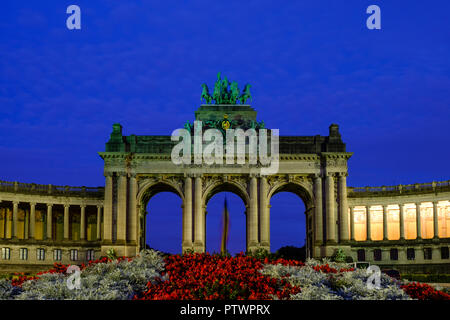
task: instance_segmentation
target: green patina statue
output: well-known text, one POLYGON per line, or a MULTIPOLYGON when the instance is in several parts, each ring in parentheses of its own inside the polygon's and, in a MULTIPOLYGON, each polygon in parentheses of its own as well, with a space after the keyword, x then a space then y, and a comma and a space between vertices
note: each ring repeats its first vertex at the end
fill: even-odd
POLYGON ((204 83, 202 85, 203 91, 202 89, 201 101, 205 100, 206 104, 212 104, 213 99, 215 104, 236 104, 238 100, 243 104, 249 99, 251 100, 250 85, 246 84, 241 95, 236 81, 229 82, 227 78, 221 79, 221 74, 219 71, 214 87, 213 95, 211 96, 209 92, 208 86, 204 83))
POLYGON ((206 83, 202 84, 203 91, 202 92, 201 100, 204 99, 208 105, 209 103, 210 105, 212 98, 210 94, 209 95, 209 90, 206 84, 204 84, 206 83))

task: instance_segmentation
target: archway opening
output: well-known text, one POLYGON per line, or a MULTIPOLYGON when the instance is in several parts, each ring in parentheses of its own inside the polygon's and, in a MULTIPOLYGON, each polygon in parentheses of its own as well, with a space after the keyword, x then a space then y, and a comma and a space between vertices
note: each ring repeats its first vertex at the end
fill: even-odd
POLYGON ((206 252, 213 253, 220 253, 223 228, 223 214, 225 197, 227 200, 227 205, 229 216, 229 223, 227 247, 227 251, 231 254, 235 254, 246 251, 247 240, 246 231, 246 216, 245 212, 246 208, 244 203, 240 196, 239 196, 233 192, 224 191, 215 193, 210 197, 206 203, 206 252))
POLYGON ((145 216, 142 220, 141 227, 146 228, 142 231, 145 236, 145 243, 147 247, 167 253, 178 254, 182 252, 182 200, 176 191, 167 186, 162 185, 150 187, 144 200, 146 203, 146 211, 145 216))
POLYGON ((305 204, 308 198, 307 193, 298 186, 288 184, 278 189, 271 197, 270 202, 270 240, 271 252, 278 252, 281 248, 283 253, 292 254, 300 259, 304 259, 308 256, 307 252, 308 248, 312 242, 312 238, 311 227, 313 222, 312 215, 306 215, 307 207, 305 204), (286 247, 294 247, 299 249, 293 250, 286 250, 286 247), (310 227, 308 229, 308 222, 310 227))

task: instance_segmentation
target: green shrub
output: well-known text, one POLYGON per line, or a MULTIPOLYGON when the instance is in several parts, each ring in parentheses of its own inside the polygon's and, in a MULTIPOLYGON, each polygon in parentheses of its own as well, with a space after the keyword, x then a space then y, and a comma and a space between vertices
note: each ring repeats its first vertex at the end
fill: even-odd
POLYGON ((450 283, 450 274, 402 274, 400 278, 405 279, 411 281, 423 282, 436 283, 450 283))
POLYGON ((336 250, 331 258, 332 258, 332 261, 339 263, 345 263, 346 261, 346 256, 344 251, 340 248, 336 250))
POLYGON ((259 248, 257 249, 246 253, 246 255, 259 259, 272 258, 273 256, 269 251, 263 248, 259 248))

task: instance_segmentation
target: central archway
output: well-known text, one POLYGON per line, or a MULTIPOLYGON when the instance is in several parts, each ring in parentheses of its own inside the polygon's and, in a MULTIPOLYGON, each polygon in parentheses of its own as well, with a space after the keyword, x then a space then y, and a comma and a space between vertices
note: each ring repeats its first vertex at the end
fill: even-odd
MULTIPOLYGON (((231 194, 230 203, 233 212, 230 211, 230 221, 237 221, 240 219, 239 214, 243 214, 245 217, 244 223, 243 223, 245 231, 241 231, 244 235, 235 234, 235 231, 242 230, 242 223, 237 223, 237 228, 235 228, 234 224, 229 224, 233 227, 230 231, 230 240, 232 236, 245 240, 245 248, 238 245, 232 246, 240 249, 236 252, 236 249, 230 250, 231 253, 237 253, 241 251, 246 251, 248 247, 248 228, 247 211, 249 204, 249 197, 244 185, 234 181, 217 181, 206 188, 204 194, 204 201, 205 227, 204 238, 205 248, 208 252, 210 247, 214 252, 216 248, 207 245, 212 242, 207 240, 209 234, 207 231, 208 220, 213 219, 217 222, 222 216, 223 202, 217 204, 219 206, 214 206, 214 210, 220 212, 209 212, 206 210, 211 199, 217 195, 225 193, 231 194), (208 215, 210 214, 215 216, 213 217, 208 215)), ((217 233, 217 230, 212 232, 217 233)), ((224 199, 219 197, 222 201, 224 199)))
POLYGON ((221 252, 221 244, 223 229, 223 219, 224 201, 226 198, 229 217, 227 251, 232 254, 246 251, 246 208, 241 198, 234 193, 230 192, 219 192, 212 196, 206 205, 206 239, 205 248, 208 253, 221 252))

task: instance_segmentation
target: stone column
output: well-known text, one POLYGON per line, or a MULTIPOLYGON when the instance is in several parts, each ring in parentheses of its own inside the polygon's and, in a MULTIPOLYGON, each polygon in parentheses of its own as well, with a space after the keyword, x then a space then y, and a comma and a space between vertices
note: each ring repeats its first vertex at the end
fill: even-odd
POLYGON ((250 249, 257 246, 258 242, 258 194, 257 179, 255 175, 250 175, 250 200, 249 213, 247 221, 247 227, 249 231, 249 238, 248 249, 250 249))
POLYGON ((370 206, 366 206, 366 225, 367 241, 372 241, 371 228, 371 223, 370 206))
POLYGON ((106 242, 112 242, 112 214, 113 184, 113 180, 112 173, 107 172, 105 175, 105 198, 104 202, 103 223, 104 223, 103 228, 103 240, 106 242))
POLYGON ((433 222, 434 238, 437 239, 439 238, 439 229, 438 212, 438 203, 439 202, 435 201, 433 203, 433 222))
POLYGON ((404 240, 405 238, 404 218, 404 204, 399 204, 400 217, 399 218, 400 236, 400 240, 404 240))
POLYGON ((194 237, 195 241, 194 242, 195 250, 198 252, 204 252, 205 248, 205 244, 203 241, 204 237, 205 223, 205 217, 203 212, 202 193, 202 178, 200 174, 195 177, 194 204, 194 225, 195 230, 194 237))
POLYGON ((29 238, 29 234, 30 222, 29 223, 30 218, 30 214, 28 210, 24 209, 24 226, 23 239, 27 239, 29 238))
POLYGON ((85 210, 86 206, 85 205, 81 205, 81 213, 80 230, 80 240, 86 240, 86 226, 85 221, 86 223, 86 217, 85 210))
POLYGON ((339 184, 340 214, 339 224, 340 230, 340 241, 345 242, 349 241, 349 234, 348 215, 347 192, 347 186, 346 181, 347 173, 340 173, 339 178, 339 184))
POLYGON ((315 202, 314 223, 315 221, 314 228, 315 237, 314 241, 316 246, 323 245, 323 214, 322 191, 322 178, 320 174, 316 174, 314 178, 314 190, 315 202))
POLYGON ((354 220, 354 211, 355 207, 353 206, 351 206, 350 209, 350 228, 351 240, 354 241, 355 241, 354 220))
POLYGON ((269 212, 267 195, 268 187, 267 177, 261 174, 260 181, 260 188, 259 192, 260 200, 259 204, 260 218, 260 245, 266 249, 270 251, 270 217, 269 212))
POLYGON ((420 207, 420 203, 416 203, 416 221, 417 235, 417 239, 421 239, 421 218, 420 207))
POLYGON ((383 240, 388 240, 388 229, 387 212, 387 205, 382 205, 383 211, 383 240))
POLYGON ((327 173, 325 181, 327 193, 326 196, 326 218, 327 226, 326 224, 327 234, 327 243, 332 243, 330 244, 336 243, 336 228, 335 205, 334 182, 334 178, 332 173, 327 173))
POLYGON ((18 238, 18 206, 19 202, 15 201, 13 201, 13 237, 11 238, 16 239, 18 238))
POLYGON ((137 222, 138 218, 137 203, 137 191, 138 187, 137 185, 136 174, 132 173, 129 177, 129 215, 128 219, 129 223, 128 230, 129 240, 134 241, 138 245, 137 227, 138 228, 137 222))
POLYGON ((47 239, 51 240, 53 239, 52 234, 52 204, 47 204, 47 239))
POLYGON ((182 244, 183 250, 192 248, 192 190, 192 179, 188 174, 185 178, 184 189, 184 193, 183 216, 183 242, 182 244))
POLYGON ((118 180, 117 203, 117 241, 122 244, 126 242, 126 230, 127 226, 126 222, 127 214, 127 180, 126 173, 122 172, 118 174, 118 180))
POLYGON ((32 203, 34 202, 30 203, 30 239, 35 239, 35 221, 36 223, 35 214, 35 209, 36 203, 32 203))
POLYGON ((97 221, 96 230, 97 240, 101 240, 102 236, 101 235, 101 210, 102 208, 99 204, 97 207, 97 221))
POLYGON ((69 228, 70 224, 69 219, 69 209, 70 205, 68 204, 64 204, 64 240, 69 240, 69 228))

